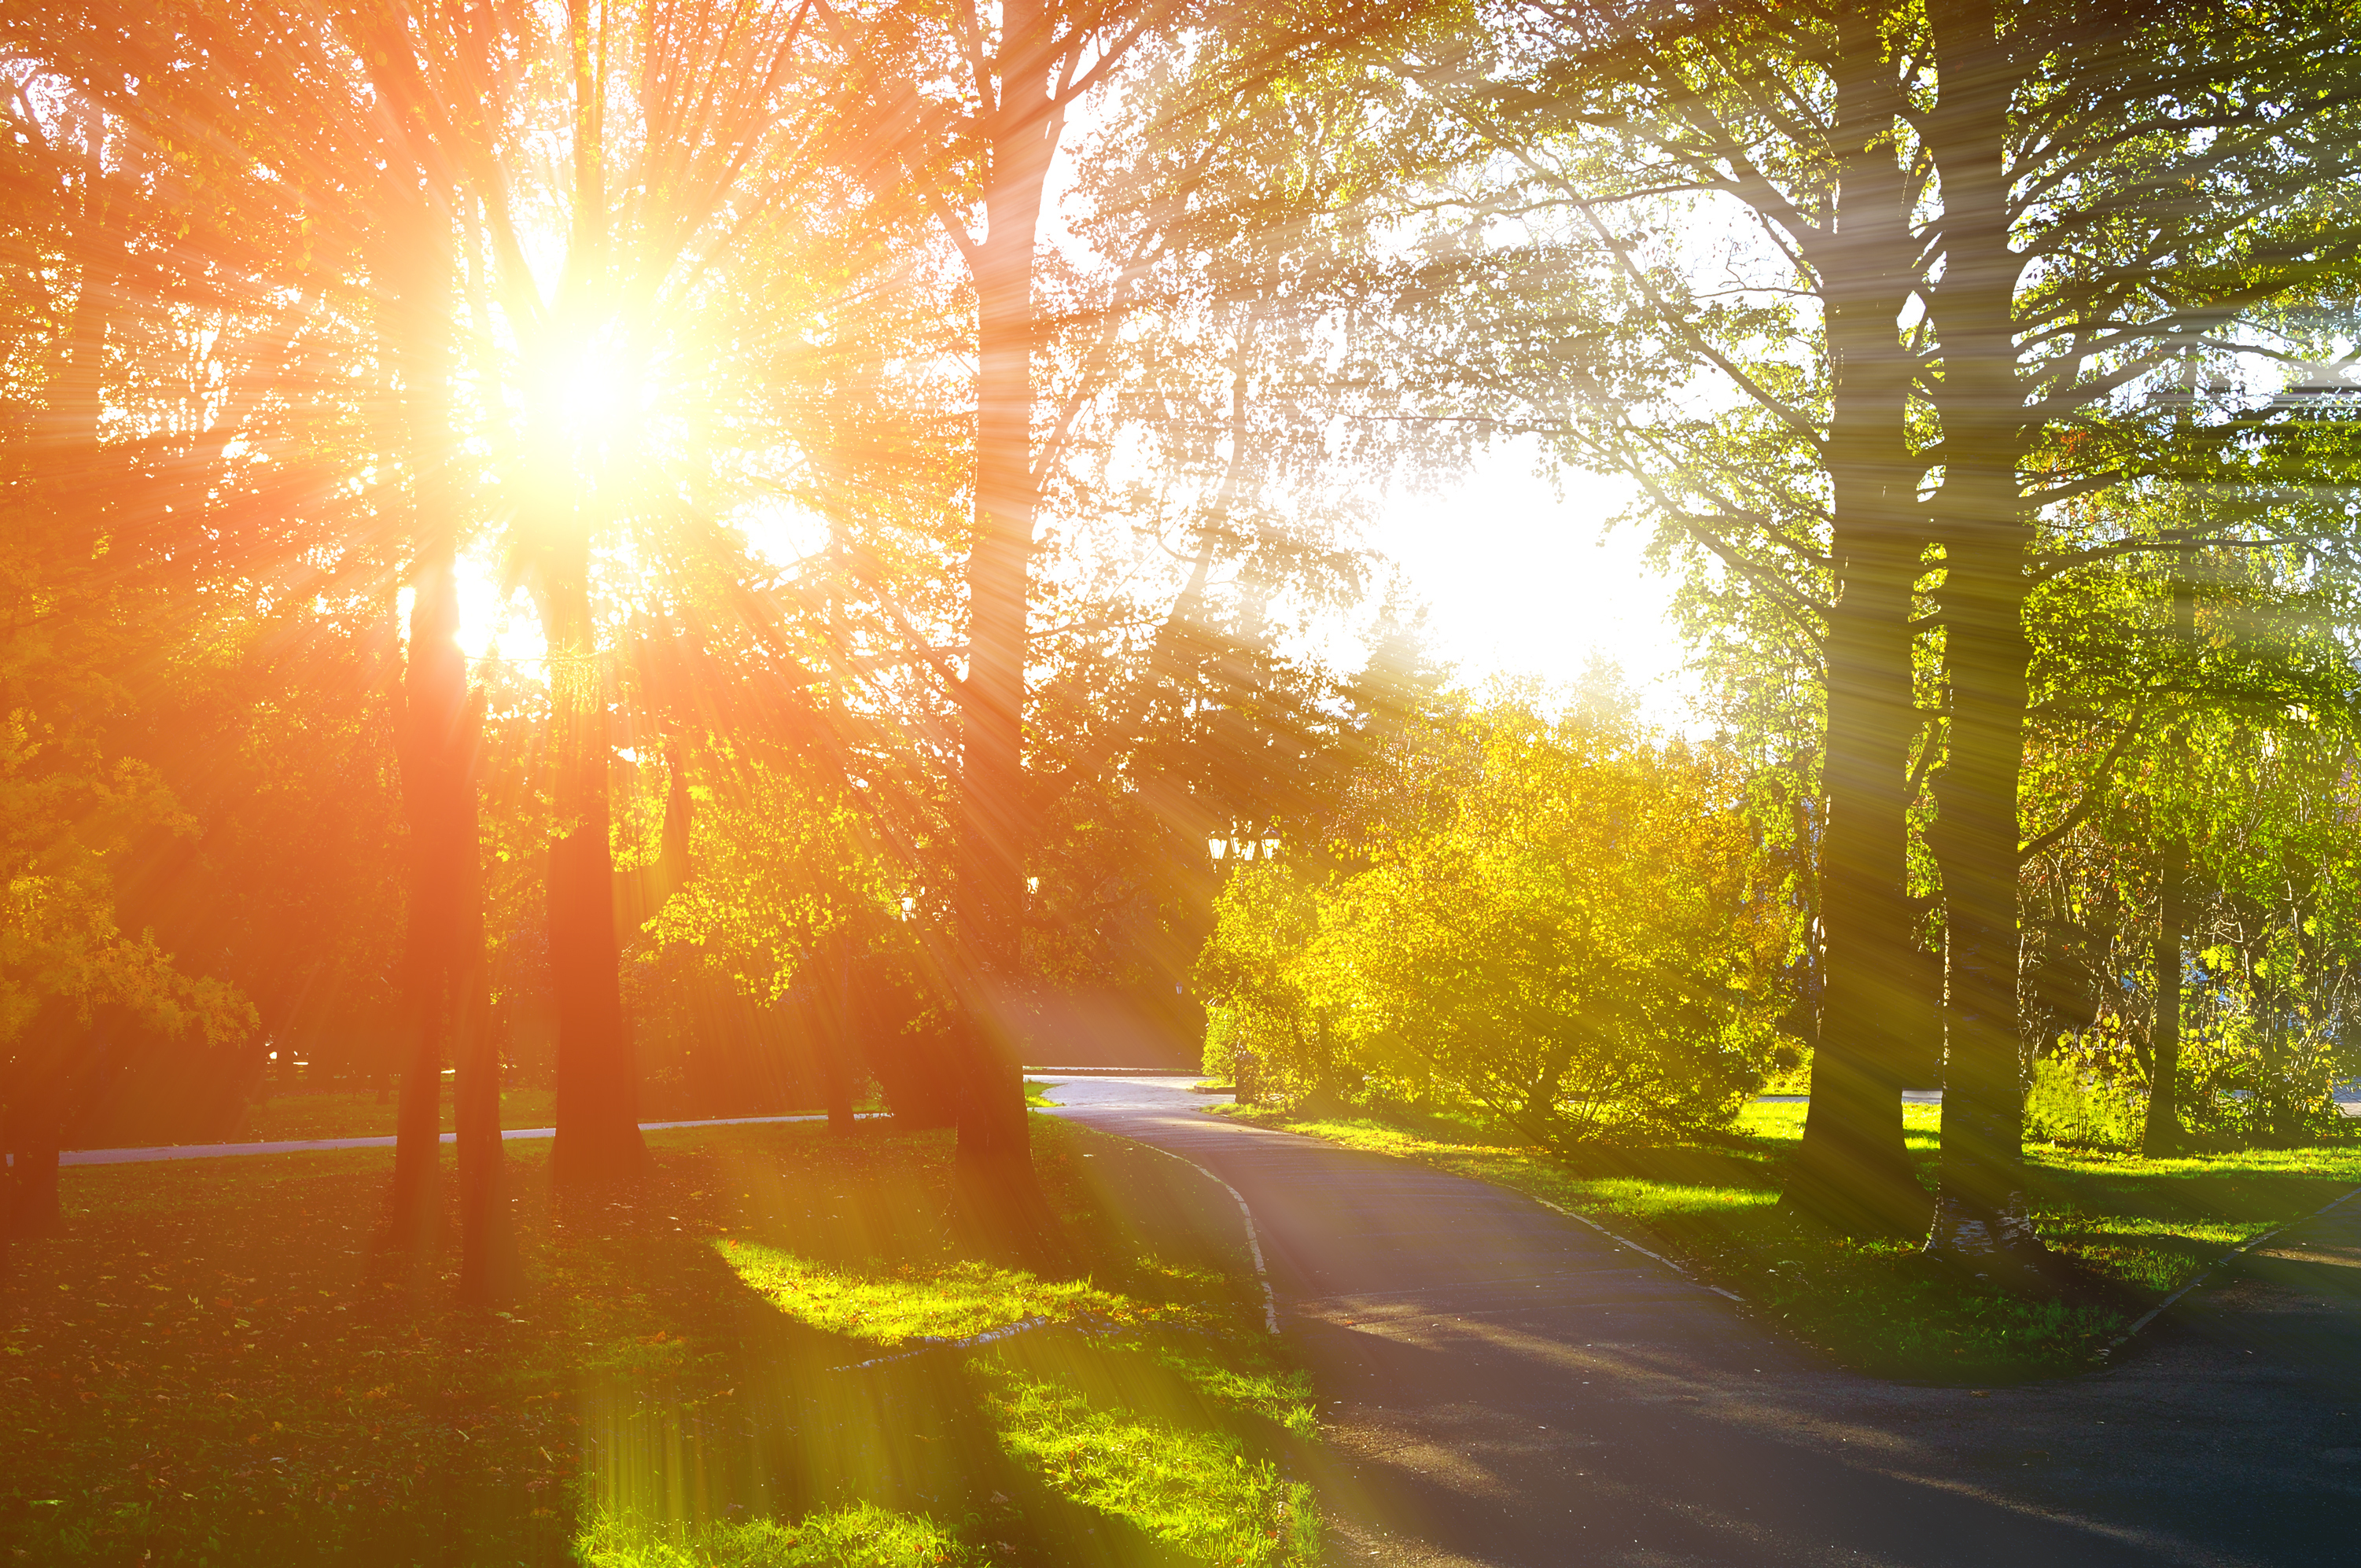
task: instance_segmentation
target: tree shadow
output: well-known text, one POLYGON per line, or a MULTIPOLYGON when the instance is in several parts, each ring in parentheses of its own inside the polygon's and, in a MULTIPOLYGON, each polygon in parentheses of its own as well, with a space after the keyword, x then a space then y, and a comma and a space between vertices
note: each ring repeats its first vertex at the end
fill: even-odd
MULTIPOLYGON (((1063 1468, 1011 1436, 1010 1409, 1027 1390, 1168 1443, 1216 1435, 1247 1465, 1287 1462, 1294 1443, 1279 1421, 1211 1395, 1188 1352, 1213 1330, 1084 1322, 1043 1328, 981 1348, 899 1345, 813 1325, 749 1282, 708 1234, 668 1230, 666 1190, 735 1188, 745 1215, 732 1238, 783 1251, 888 1291, 961 1255, 948 1189, 948 1142, 906 1135, 871 1131, 828 1145, 796 1181, 752 1138, 737 1148, 656 1152, 650 1187, 639 1203, 574 1223, 576 1246, 630 1248, 634 1280, 670 1324, 583 1365, 574 1383, 582 1452, 582 1517, 621 1516, 681 1536, 759 1517, 789 1520, 863 1502, 951 1526, 998 1562, 1128 1566, 1205 1560, 1153 1534, 1154 1508, 1136 1507, 1137 1486, 1063 1468)), ((1062 1128, 1044 1141, 1042 1179, 1059 1207, 1079 1277, 1211 1320, 1235 1316, 1241 1291, 1226 1272, 1232 1249, 1194 1240, 1203 1201, 1147 1162, 1162 1162, 1200 1187, 1194 1172, 1136 1146, 1062 1128)))

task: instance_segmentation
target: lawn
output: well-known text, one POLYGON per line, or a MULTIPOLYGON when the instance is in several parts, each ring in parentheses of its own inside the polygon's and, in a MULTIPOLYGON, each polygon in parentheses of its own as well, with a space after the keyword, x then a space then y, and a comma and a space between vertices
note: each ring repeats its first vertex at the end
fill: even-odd
MULTIPOLYGON (((285 1141, 394 1135, 399 1104, 390 1094, 383 1100, 368 1091, 302 1091, 273 1095, 247 1106, 242 1124, 228 1141, 285 1141)), ((553 1124, 555 1092, 548 1089, 516 1088, 503 1090, 501 1117, 504 1127, 544 1127, 553 1124)), ((454 1108, 447 1078, 440 1106, 440 1124, 443 1131, 454 1130, 454 1108)))
MULTIPOLYGON (((2236 1245, 2309 1213, 2361 1183, 2361 1146, 2351 1144, 2159 1160, 2126 1154, 2044 1146, 2029 1148, 2038 1228, 2047 1243, 2083 1264, 2110 1300, 2061 1307, 1966 1287, 1923 1263, 1911 1244, 1840 1238, 1780 1211, 1776 1199, 1784 1169, 1801 1138, 1806 1104, 1756 1102, 1747 1107, 1730 1144, 1548 1155, 1509 1145, 1468 1121, 1444 1115, 1290 1120, 1276 1113, 1224 1107, 1225 1113, 1360 1148, 1404 1156, 1528 1193, 1591 1218, 1682 1261, 1707 1282, 1735 1293, 1845 1364, 1892 1376, 1979 1384, 2085 1367, 2139 1313, 2236 1245)), ((1905 1138, 1924 1184, 1933 1189, 1940 1108, 1905 1105, 1905 1138)))
POLYGON ((500 1316, 451 1307, 451 1255, 420 1274, 378 1255, 372 1235, 391 1159, 381 1149, 68 1169, 69 1236, 14 1245, 5 1284, 7 1332, 0 1368, 0 1537, 16 1561, 45 1563, 596 1564, 1286 1563, 1317 1560, 1316 1520, 1288 1459, 1312 1430, 1308 1385, 1261 1328, 1259 1300, 1228 1198, 1185 1165, 1137 1145, 1044 1119, 1036 1123, 1038 1165, 1078 1261, 1044 1278, 964 1254, 949 1222, 950 1135, 869 1125, 844 1140, 812 1124, 652 1134, 653 1175, 635 1201, 552 1203, 542 1143, 509 1146, 530 1290, 500 1316), (961 1343, 1016 1321, 1027 1332, 961 1343))

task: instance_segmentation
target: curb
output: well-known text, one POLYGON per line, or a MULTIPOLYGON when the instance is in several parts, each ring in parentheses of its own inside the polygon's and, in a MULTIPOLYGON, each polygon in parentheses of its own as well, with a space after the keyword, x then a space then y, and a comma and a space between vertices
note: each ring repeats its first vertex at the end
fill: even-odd
POLYGON ((1246 1201, 1235 1187, 1203 1166, 1170 1150, 1139 1139, 1133 1139, 1143 1146, 1178 1160, 1222 1188, 1236 1203, 1242 1217, 1257 1282, 1264 1299, 1266 1329, 1275 1337, 1280 1333, 1273 1289, 1270 1284, 1256 1223, 1246 1201))
POLYGON ((1522 1193, 1532 1201, 1550 1211, 1586 1225, 1621 1246, 1659 1263, 1703 1288, 1742 1305, 1746 1304, 1744 1298, 1728 1289, 1708 1284, 1697 1277, 1695 1271, 1667 1256, 1652 1251, 1609 1229, 1589 1217, 1529 1193, 1522 1193))
POLYGON ((2101 1365, 2108 1365, 2108 1358, 2139 1333, 2171 1307, 2211 1277, 2214 1272, 2280 1234, 2317 1218, 2361 1194, 2361 1186, 2338 1196, 2319 1209, 2257 1236, 2216 1258, 2135 1321, 2108 1344, 2092 1353, 2092 1360, 2101 1365))
MULTIPOLYGON (((1508 1193, 1522 1197, 1551 1212, 1586 1225, 1620 1245, 1660 1264, 1704 1289, 1743 1306, 1748 1305, 1746 1299, 1728 1289, 1708 1284, 1697 1278, 1693 1269, 1667 1256, 1644 1247, 1612 1231, 1589 1217, 1523 1190, 1502 1183, 1485 1181, 1481 1178, 1460 1178, 1477 1180, 1508 1193)), ((1334 1148, 1342 1146, 1310 1135, 1300 1134, 1279 1128, 1259 1128, 1258 1130, 1302 1139, 1334 1148)), ((1391 1156, 1388 1157, 1401 1158, 1449 1176, 1459 1174, 1412 1156, 1391 1156)), ((1206 1171, 1207 1176, 1218 1181, 1218 1178, 1206 1171)), ((1259 1267, 1259 1248, 1257 1248, 1257 1260, 1259 1267)), ((1244 1200, 1239 1199, 1241 1210, 1245 1209, 1244 1200)), ((1251 1238, 1251 1215, 1248 1219, 1251 1238)), ((1236 1197, 1235 1190, 1232 1189, 1232 1196, 1236 1197)), ((1248 1123, 1244 1124, 1251 1127, 1256 1124, 1248 1123)), ((1201 1108, 1199 1114, 1205 1113, 1201 1108)))

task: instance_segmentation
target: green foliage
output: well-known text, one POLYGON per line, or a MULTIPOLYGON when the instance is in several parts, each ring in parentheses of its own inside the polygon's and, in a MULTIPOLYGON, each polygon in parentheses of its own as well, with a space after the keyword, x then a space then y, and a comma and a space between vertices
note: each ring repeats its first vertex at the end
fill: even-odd
POLYGON ((1609 706, 1549 718, 1506 696, 1457 709, 1405 733, 1364 773, 1345 851, 1359 866, 1309 884, 1291 860, 1239 868, 1224 889, 1197 978, 1210 1000, 1206 1071, 1259 1073, 1262 1093, 1286 1102, 1326 1091, 1399 1103, 1464 1106, 1537 1144, 1565 1146, 1600 1137, 1649 1138, 1725 1125, 1755 1084, 1773 1046, 1779 971, 1794 936, 1788 913, 1766 883, 1736 763, 1719 751, 1650 737, 1609 706))
MULTIPOLYGON (((2022 887, 2028 923, 2029 1044, 2039 1052, 2031 1088, 2044 1119, 2031 1135, 2076 1140, 2085 1135, 2053 1128, 2080 1125, 2058 1086, 2074 1081, 2114 1105, 2100 1141, 2136 1145, 2124 1124, 2152 1083, 2158 922, 2164 865, 2157 840, 2177 839, 2186 846, 2177 1103, 2187 1129, 2220 1142, 2284 1145, 2344 1131, 2332 1086, 2361 1070, 2361 794, 2353 783, 2351 741, 2335 729, 2298 714, 2262 719, 2235 714, 2194 717, 2168 743, 2136 752, 2117 773, 2084 785, 2088 816, 2027 861, 2022 887), (2049 1058, 2067 1064, 2042 1077, 2049 1058)), ((2071 769, 2051 751, 2033 774, 2045 787, 2028 800, 2028 811, 2056 811, 2057 773, 2071 769)))
POLYGON ((2025 1102, 2025 1136, 2033 1141, 2132 1149, 2139 1147, 2146 1124, 2147 1098, 2089 1072, 2080 1061, 2053 1055, 2036 1061, 2025 1102))

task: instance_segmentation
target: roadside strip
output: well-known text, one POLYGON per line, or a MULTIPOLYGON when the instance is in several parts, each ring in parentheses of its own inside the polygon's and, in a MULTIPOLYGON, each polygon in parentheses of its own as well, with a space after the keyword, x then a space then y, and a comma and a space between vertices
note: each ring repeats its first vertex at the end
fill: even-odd
MULTIPOLYGON (((363 1137, 62 1151, 59 1157, 60 1167, 108 1165, 164 1160, 395 1147, 399 1139, 392 1135, 363 1137)), ((732 1125, 803 1123, 827 1121, 825 1113, 802 1114, 640 1123, 642 1132, 732 1125)), ((503 1140, 551 1138, 556 1135, 554 1127, 502 1129, 503 1140)), ((456 1143, 456 1132, 441 1133, 440 1143, 456 1143)), ((884 1113, 862 1113, 859 1119, 884 1117, 884 1113)))
POLYGON ((2318 1218, 2361 1193, 2361 1188, 2354 1188, 2313 1212, 2255 1237, 2217 1258, 2130 1325, 2114 1341, 2092 1353, 2093 1360, 2103 1362, 2186 1295, 2205 1282, 2215 1271, 2290 1230, 2318 1218))

